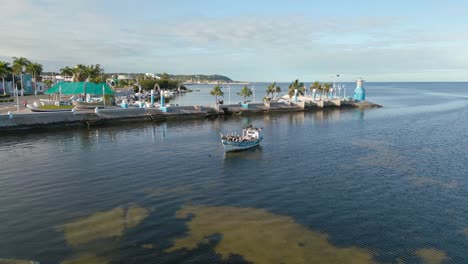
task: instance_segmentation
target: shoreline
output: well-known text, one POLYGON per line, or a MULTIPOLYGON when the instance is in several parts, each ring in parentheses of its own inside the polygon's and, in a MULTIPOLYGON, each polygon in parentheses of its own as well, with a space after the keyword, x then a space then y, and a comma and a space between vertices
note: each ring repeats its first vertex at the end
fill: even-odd
POLYGON ((309 102, 269 103, 254 103, 208 106, 169 106, 162 109, 154 108, 124 108, 116 107, 93 110, 78 110, 74 112, 26 112, 25 110, 18 112, 11 112, 11 116, 4 114, 0 114, 0 131, 29 131, 37 129, 41 129, 77 126, 86 127, 117 124, 144 122, 166 122, 176 120, 193 119, 216 118, 224 116, 237 115, 250 115, 276 113, 283 113, 313 111, 321 111, 325 109, 374 108, 383 107, 367 101, 349 101, 338 99, 337 100, 309 102))

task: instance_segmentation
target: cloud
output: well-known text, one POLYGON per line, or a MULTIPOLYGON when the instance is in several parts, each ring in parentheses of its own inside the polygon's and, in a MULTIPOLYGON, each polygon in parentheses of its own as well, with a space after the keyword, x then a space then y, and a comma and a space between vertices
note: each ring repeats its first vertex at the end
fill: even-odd
POLYGON ((239 80, 260 80, 321 79, 337 72, 352 79, 359 75, 371 80, 382 80, 394 78, 402 80, 437 76, 438 80, 466 78, 468 51, 465 44, 468 36, 461 28, 424 28, 409 17, 363 15, 342 17, 312 16, 304 14, 268 14, 258 11, 258 15, 233 14, 222 16, 176 17, 172 20, 155 17, 139 17, 136 13, 118 14, 109 3, 100 5, 90 0, 75 2, 48 0, 18 0, 1 2, 3 11, 0 23, 2 30, 2 44, 0 48, 0 58, 10 58, 14 56, 23 56, 44 64, 46 70, 56 70, 66 65, 99 63, 108 71, 192 73, 221 73, 239 80))

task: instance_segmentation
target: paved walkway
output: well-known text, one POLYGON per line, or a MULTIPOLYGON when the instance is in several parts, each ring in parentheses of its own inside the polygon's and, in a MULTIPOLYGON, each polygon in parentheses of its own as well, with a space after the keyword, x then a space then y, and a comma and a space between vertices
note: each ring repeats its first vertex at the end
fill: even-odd
MULTIPOLYGON (((19 96, 18 99, 20 103, 20 111, 24 111, 26 109, 24 106, 24 102, 26 101, 30 104, 31 104, 35 101, 39 101, 39 99, 49 99, 49 95, 26 95, 24 96, 19 96)), ((16 97, 10 97, 14 99, 14 100, 15 101, 11 102, 0 103, 0 114, 6 113, 9 111, 16 112, 17 110, 17 106, 16 97)))

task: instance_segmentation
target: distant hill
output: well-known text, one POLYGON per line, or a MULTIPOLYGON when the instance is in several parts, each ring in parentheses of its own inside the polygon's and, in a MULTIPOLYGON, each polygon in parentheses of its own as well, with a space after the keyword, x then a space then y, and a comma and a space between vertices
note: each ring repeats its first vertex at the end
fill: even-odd
MULTIPOLYGON (((149 75, 155 77, 160 77, 164 75, 168 76, 170 79, 182 82, 189 83, 231 83, 235 81, 226 76, 216 74, 212 75, 195 74, 191 75, 179 75, 163 73, 156 73, 149 75)), ((141 73, 121 73, 123 72, 117 73, 112 72, 108 73, 104 73, 104 78, 110 78, 113 76, 115 79, 119 76, 126 76, 127 78, 134 79, 144 78, 149 74, 141 73)), ((54 72, 45 72, 41 75, 45 76, 49 75, 52 76, 56 75, 60 75, 60 73, 54 72)))
POLYGON ((216 74, 214 75, 169 75, 171 79, 178 80, 184 82, 198 83, 202 83, 211 82, 209 83, 216 82, 226 83, 229 82, 233 82, 233 80, 228 77, 222 75, 218 75, 216 74))

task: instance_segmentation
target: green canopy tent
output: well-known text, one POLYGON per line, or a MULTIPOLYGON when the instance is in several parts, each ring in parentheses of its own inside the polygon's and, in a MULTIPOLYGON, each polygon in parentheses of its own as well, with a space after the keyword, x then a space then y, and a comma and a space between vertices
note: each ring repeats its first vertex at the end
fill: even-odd
POLYGON ((98 83, 86 82, 61 82, 56 84, 46 91, 45 90, 45 94, 52 94, 59 93, 64 95, 85 94, 83 93, 89 94, 102 95, 103 93, 106 95, 113 95, 114 91, 105 83, 98 83))

